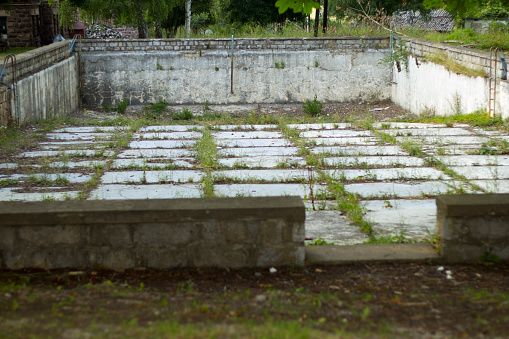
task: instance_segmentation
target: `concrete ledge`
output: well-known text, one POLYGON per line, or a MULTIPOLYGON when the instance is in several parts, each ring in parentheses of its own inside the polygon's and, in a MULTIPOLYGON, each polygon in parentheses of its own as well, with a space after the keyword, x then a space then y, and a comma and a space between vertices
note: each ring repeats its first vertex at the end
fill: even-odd
POLYGON ((307 246, 305 250, 306 252, 306 261, 321 264, 347 264, 369 262, 426 262, 430 261, 435 262, 442 260, 435 248, 429 244, 383 244, 377 245, 367 244, 363 245, 337 246, 307 246))
POLYGON ((478 195, 473 194, 469 195, 445 195, 436 197, 437 211, 437 232, 440 238, 440 252, 446 262, 453 263, 463 263, 476 262, 487 253, 495 256, 503 260, 509 260, 509 194, 486 194, 478 195))
POLYGON ((162 269, 176 267, 202 267, 206 266, 233 267, 291 265, 302 265, 304 261, 304 231, 305 209, 300 197, 176 199, 166 200, 90 201, 38 202, 27 203, 11 202, 0 204, 0 267, 18 269, 30 267, 39 268, 85 268, 97 266, 119 270, 142 266, 162 269))

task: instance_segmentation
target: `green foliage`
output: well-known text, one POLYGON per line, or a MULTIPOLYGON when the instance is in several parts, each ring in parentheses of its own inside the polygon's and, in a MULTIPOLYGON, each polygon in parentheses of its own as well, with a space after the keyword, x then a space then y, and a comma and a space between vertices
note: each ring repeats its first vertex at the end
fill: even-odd
POLYGON ((278 9, 279 14, 285 13, 288 9, 292 9, 294 13, 303 12, 308 15, 312 12, 313 8, 320 8, 320 3, 313 0, 278 0, 275 5, 278 9))
MULTIPOLYGON (((303 21, 305 17, 302 13, 295 12, 293 13, 289 12, 279 15, 277 9, 274 5, 274 0, 245 0, 241 1, 235 0, 227 0, 222 3, 221 8, 224 17, 227 22, 243 24, 248 23, 255 23, 263 25, 276 22, 283 22, 287 19, 291 21, 303 21)), ((303 0, 307 2, 312 0, 303 0)))
POLYGON ((116 110, 118 113, 123 114, 125 113, 128 105, 128 101, 124 99, 124 100, 117 105, 116 110))
POLYGON ((468 11, 475 9, 479 2, 478 0, 423 0, 424 6, 429 9, 432 8, 444 8, 449 12, 457 15, 460 17, 464 17, 468 11))
POLYGON ((310 243, 306 244, 309 246, 315 246, 332 245, 336 245, 332 242, 327 242, 326 240, 319 238, 314 241, 310 243))
POLYGON ((317 97, 316 94, 313 101, 307 100, 306 101, 303 105, 303 110, 306 115, 311 116, 317 116, 321 113, 322 107, 322 103, 318 101, 317 102, 317 97))
POLYGON ((186 108, 185 108, 179 113, 175 113, 172 115, 172 119, 175 120, 190 120, 194 118, 194 116, 190 110, 186 108))

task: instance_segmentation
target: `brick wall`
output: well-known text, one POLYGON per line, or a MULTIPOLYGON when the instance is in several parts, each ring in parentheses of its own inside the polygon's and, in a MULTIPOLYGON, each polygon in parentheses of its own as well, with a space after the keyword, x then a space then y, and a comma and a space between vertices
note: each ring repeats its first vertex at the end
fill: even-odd
POLYGON ((31 267, 48 269, 57 268, 89 268, 97 266, 119 270, 136 267, 150 267, 160 269, 179 267, 238 267, 303 265, 305 256, 304 243, 305 208, 300 197, 265 197, 255 198, 174 199, 170 200, 93 201, 41 202, 33 203, 7 202, 0 205, 0 268, 19 269, 31 267))
POLYGON ((8 40, 11 47, 25 47, 46 45, 52 43, 54 36, 59 32, 59 24, 54 7, 50 7, 46 0, 42 9, 43 21, 43 35, 41 41, 40 1, 33 1, 18 1, 12 4, 11 9, 2 15, 7 15, 8 35, 8 40))
MULTIPOLYGON (((389 41, 387 37, 368 37, 364 38, 354 37, 341 37, 337 38, 280 38, 234 39, 235 50, 296 50, 300 51, 313 50, 332 50, 339 51, 343 50, 386 49, 389 45, 389 41)), ((117 40, 119 39, 105 40, 86 39, 82 41, 82 48, 83 52, 118 52, 141 51, 147 52, 158 51, 183 51, 218 50, 231 50, 231 39, 156 39, 117 40)))

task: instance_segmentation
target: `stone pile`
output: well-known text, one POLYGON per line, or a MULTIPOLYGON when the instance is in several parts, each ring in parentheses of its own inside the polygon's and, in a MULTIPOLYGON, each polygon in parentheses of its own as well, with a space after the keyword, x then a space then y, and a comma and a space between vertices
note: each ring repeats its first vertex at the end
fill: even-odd
POLYGON ((95 24, 87 24, 86 29, 86 37, 89 39, 128 39, 129 37, 124 35, 121 33, 105 25, 101 24, 93 23, 95 24))

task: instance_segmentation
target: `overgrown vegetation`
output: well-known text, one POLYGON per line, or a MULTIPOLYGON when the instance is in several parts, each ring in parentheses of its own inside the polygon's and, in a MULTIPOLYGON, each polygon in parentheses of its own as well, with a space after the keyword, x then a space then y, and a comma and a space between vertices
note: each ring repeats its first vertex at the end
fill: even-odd
POLYGON ((458 74, 474 77, 480 76, 481 77, 488 77, 488 74, 482 69, 476 69, 470 68, 459 63, 450 58, 446 55, 442 53, 432 53, 425 56, 425 60, 432 62, 436 64, 442 65, 449 71, 458 74))
POLYGON ((306 101, 303 105, 303 110, 306 115, 315 117, 316 116, 320 115, 322 108, 322 103, 317 100, 317 95, 315 95, 313 101, 310 101, 308 98, 306 101))

